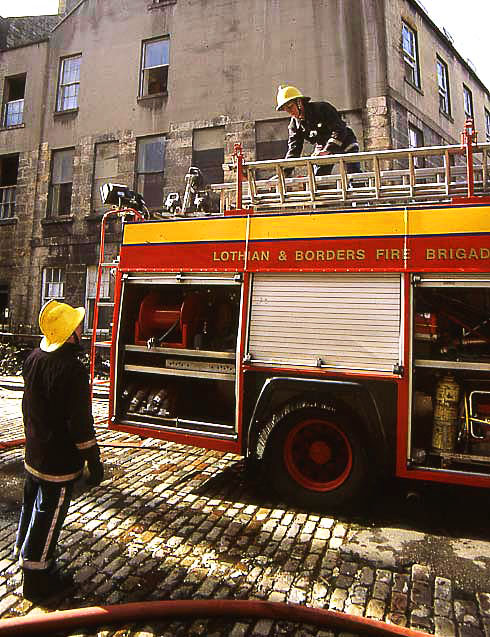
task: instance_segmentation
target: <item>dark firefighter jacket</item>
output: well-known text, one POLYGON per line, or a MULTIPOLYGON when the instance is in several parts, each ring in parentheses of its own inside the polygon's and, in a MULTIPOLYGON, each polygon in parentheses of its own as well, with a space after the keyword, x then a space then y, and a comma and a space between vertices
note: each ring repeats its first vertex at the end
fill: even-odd
POLYGON ((316 146, 315 150, 334 154, 339 153, 357 152, 359 148, 355 134, 351 128, 347 126, 334 106, 327 102, 311 102, 304 100, 305 118, 301 120, 292 117, 289 124, 288 148, 286 159, 300 157, 305 140, 316 146))
POLYGON ((88 373, 77 357, 78 345, 66 343, 54 352, 47 353, 38 348, 30 353, 23 366, 23 374, 25 387, 22 404, 26 440, 25 451, 25 467, 27 472, 40 479, 52 482, 66 482, 75 479, 81 475, 85 459, 91 459, 93 455, 99 457, 99 450, 95 437, 91 408, 88 373))

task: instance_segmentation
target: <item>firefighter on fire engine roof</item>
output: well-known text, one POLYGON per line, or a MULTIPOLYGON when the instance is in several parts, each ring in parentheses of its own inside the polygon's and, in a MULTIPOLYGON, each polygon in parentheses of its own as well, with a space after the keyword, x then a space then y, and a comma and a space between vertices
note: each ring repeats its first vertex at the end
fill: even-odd
POLYGON ((43 337, 39 346, 29 354, 23 366, 24 390, 22 405, 25 434, 25 478, 23 502, 16 539, 15 551, 23 571, 23 596, 37 603, 71 589, 74 581, 69 574, 60 574, 55 567, 53 556, 59 535, 68 510, 75 480, 81 475, 86 460, 88 467, 88 484, 99 485, 103 478, 103 468, 95 435, 91 408, 88 373, 78 357, 85 308, 74 308, 67 304, 51 300, 42 307, 39 316, 39 324, 43 337))
MULTIPOLYGON (((315 146, 312 156, 316 156, 359 152, 359 145, 354 132, 342 119, 336 108, 328 102, 312 102, 310 97, 305 97, 296 87, 288 85, 280 85, 277 91, 277 111, 286 111, 291 117, 288 130, 288 149, 285 159, 300 157, 305 140, 315 146)), ((333 164, 315 166, 315 176, 328 175, 332 172, 333 164)), ((347 173, 354 173, 361 172, 360 162, 351 162, 346 165, 347 173)), ((287 169, 285 174, 290 175, 293 169, 287 169)))

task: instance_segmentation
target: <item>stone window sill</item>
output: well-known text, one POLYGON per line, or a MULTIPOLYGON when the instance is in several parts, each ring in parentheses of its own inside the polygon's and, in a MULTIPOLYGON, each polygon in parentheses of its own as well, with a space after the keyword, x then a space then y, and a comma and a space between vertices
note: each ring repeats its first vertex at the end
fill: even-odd
POLYGON ((0 131, 9 131, 26 128, 24 123, 21 124, 9 126, 4 126, 0 127, 0 131))
POLYGON ((147 6, 149 11, 162 8, 176 4, 177 0, 163 0, 160 2, 153 2, 147 6))
POLYGON ((54 113, 54 117, 57 118, 61 118, 64 116, 73 116, 79 113, 79 109, 77 108, 73 109, 69 109, 62 111, 55 111, 54 113))
POLYGON ((450 113, 447 113, 440 109, 439 108, 439 113, 443 116, 450 122, 454 124, 454 120, 450 113))
POLYGON ((407 84, 421 95, 422 95, 423 97, 424 93, 420 87, 416 85, 411 82, 406 78, 404 78, 404 79, 407 84))
POLYGON ((1 218, 0 219, 0 226, 13 225, 15 225, 18 221, 18 217, 14 216, 15 217, 1 218))
POLYGON ((41 224, 46 226, 67 223, 73 223, 74 219, 74 215, 70 213, 70 215, 63 216, 59 216, 46 218, 41 220, 41 224))
POLYGON ((168 97, 168 93, 166 90, 165 92, 157 93, 149 95, 140 96, 136 97, 138 102, 161 98, 168 97))

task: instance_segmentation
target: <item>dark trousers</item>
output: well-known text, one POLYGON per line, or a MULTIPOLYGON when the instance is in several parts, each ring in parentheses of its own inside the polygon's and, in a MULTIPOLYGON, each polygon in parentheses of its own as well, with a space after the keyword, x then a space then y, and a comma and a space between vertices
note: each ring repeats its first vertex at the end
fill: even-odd
MULTIPOLYGON (((331 174, 334 166, 334 164, 321 165, 323 166, 315 165, 314 170, 315 176, 323 176, 331 174)), ((346 171, 348 174, 357 173, 361 173, 361 167, 360 162, 352 162, 346 164, 346 171)))
POLYGON ((55 549, 61 529, 67 514, 72 495, 74 482, 64 483, 46 482, 27 474, 24 486, 24 494, 22 507, 16 539, 16 549, 20 555, 20 563, 23 569, 46 570, 51 566, 55 549))

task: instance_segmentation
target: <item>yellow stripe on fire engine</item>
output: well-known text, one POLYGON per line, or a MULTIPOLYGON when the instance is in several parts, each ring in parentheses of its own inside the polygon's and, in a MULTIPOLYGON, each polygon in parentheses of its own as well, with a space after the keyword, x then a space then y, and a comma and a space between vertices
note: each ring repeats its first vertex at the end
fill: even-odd
POLYGON ((221 217, 217 218, 176 220, 145 223, 137 223, 126 225, 123 240, 123 245, 140 244, 181 243, 211 241, 220 241, 243 240, 246 235, 246 228, 247 222, 246 217, 221 217))
MULTIPOLYGON (((249 240, 266 240, 314 238, 326 237, 337 238, 416 235, 433 235, 490 233, 488 207, 458 207, 456 208, 441 208, 402 210, 380 210, 356 212, 342 212, 309 214, 259 215, 250 217, 249 232, 249 240)), ((245 241, 247 233, 247 217, 220 217, 218 218, 191 219, 129 224, 125 226, 123 244, 128 245, 178 243, 245 241)))

